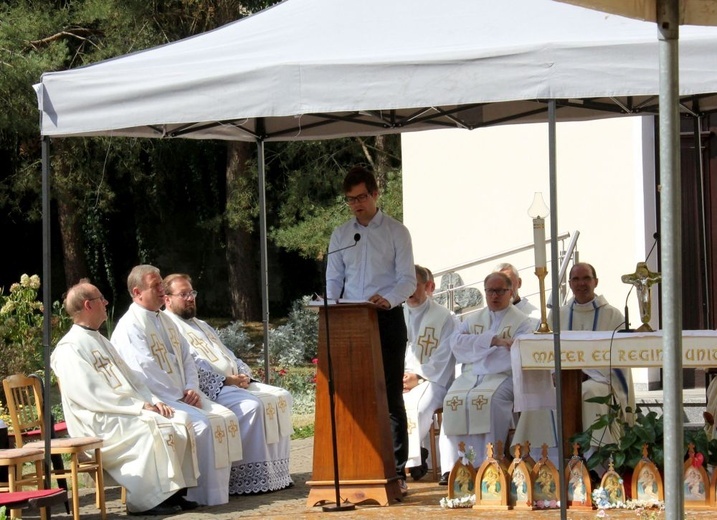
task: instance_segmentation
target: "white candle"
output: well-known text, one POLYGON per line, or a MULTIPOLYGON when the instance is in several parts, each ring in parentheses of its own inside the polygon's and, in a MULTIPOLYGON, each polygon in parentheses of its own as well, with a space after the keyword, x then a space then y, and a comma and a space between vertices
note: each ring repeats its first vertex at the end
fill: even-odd
POLYGON ((545 221, 542 217, 533 218, 534 241, 535 263, 535 268, 547 268, 545 246, 545 221))

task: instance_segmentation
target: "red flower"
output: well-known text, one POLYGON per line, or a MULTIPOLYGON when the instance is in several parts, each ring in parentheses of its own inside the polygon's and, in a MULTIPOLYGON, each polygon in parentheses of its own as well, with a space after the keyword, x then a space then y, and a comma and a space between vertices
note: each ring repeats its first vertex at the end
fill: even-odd
POLYGON ((314 365, 318 364, 318 358, 313 358, 312 360, 312 364, 316 364, 314 365))

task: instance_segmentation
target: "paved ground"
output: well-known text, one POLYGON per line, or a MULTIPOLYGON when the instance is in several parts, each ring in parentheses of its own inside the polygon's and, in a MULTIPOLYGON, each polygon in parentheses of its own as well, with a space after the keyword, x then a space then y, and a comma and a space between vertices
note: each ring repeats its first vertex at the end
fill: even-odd
MULTIPOLYGON (((514 511, 444 510, 439 505, 439 501, 446 493, 446 489, 430 479, 430 474, 419 482, 409 482, 409 494, 404 500, 389 507, 368 506, 358 506, 354 512, 326 513, 319 507, 307 508, 306 501, 309 490, 305 483, 310 480, 313 448, 313 438, 292 441, 291 460, 291 473, 296 485, 292 488, 269 494, 250 496, 231 497, 230 502, 223 506, 208 507, 181 514, 164 517, 127 517, 120 499, 119 488, 108 488, 106 494, 108 505, 108 519, 135 518, 142 520, 161 518, 176 520, 228 520, 250 518, 266 518, 282 520, 317 519, 321 517, 339 520, 344 519, 382 518, 387 519, 424 519, 443 518, 460 519, 464 518, 490 520, 506 518, 513 519, 527 518, 542 519, 560 519, 559 511, 518 512, 514 511)), ((83 490, 81 513, 82 520, 100 520, 100 515, 94 505, 94 495, 88 490, 83 490)), ((584 520, 597 518, 597 512, 578 512, 568 511, 568 519, 584 520)), ((634 511, 612 512, 606 517, 612 519, 640 519, 634 511)), ((685 518, 717 518, 717 511, 686 512, 685 518)), ((53 508, 53 518, 62 519, 72 518, 59 508, 53 508)), ((39 515, 25 511, 23 518, 36 519, 39 515)))

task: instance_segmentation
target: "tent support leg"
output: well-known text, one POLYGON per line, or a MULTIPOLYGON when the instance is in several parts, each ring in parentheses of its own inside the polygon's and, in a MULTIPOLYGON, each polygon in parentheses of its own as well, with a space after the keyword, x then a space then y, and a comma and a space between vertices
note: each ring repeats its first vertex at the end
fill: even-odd
MULTIPOLYGON (((41 153, 42 157, 42 213, 43 217, 42 228, 43 252, 42 288, 43 312, 43 349, 45 397, 43 401, 43 412, 45 425, 51 425, 51 371, 50 364, 52 303, 51 286, 51 174, 50 147, 50 137, 45 135, 42 139, 41 153)), ((51 435, 45 435, 45 446, 44 475, 46 489, 50 487, 50 439, 51 435)))
MULTIPOLYGON (((556 131, 557 127, 556 120, 557 102, 553 99, 548 102, 549 171, 550 197, 550 229, 551 243, 550 252, 551 266, 552 298, 554 309, 559 309, 557 297, 560 283, 558 269, 559 264, 558 255, 558 241, 554 238, 558 236, 557 224, 558 220, 557 201, 557 155, 556 144, 557 140, 556 131)), ((556 396, 557 436, 559 467, 559 487, 561 496, 566 496, 567 486, 565 471, 565 441, 563 431, 563 408, 562 377, 556 377, 556 396)), ((560 327, 559 312, 553 312, 553 323, 549 324, 554 332, 554 354, 556 375, 561 373, 560 336, 560 327)), ((567 520, 567 500, 560 500, 560 520, 567 520)))
POLYGON ((671 442, 665 445, 665 507, 667 520, 678 520, 682 518, 684 501, 683 476, 682 358, 682 321, 681 194, 680 161, 678 76, 679 0, 657 0, 657 23, 659 39, 660 86, 659 91, 660 192, 662 240, 661 257, 662 279, 662 312, 664 367, 664 429, 673 435, 671 442))
MULTIPOLYGON (((267 240, 266 199, 265 144, 260 132, 256 142, 257 146, 258 182, 260 238, 260 256, 261 260, 260 273, 260 277, 262 304, 262 315, 264 346, 264 361, 265 383, 270 384, 269 349, 269 310, 268 287, 268 263, 267 240)), ((264 126, 260 124, 264 121, 259 120, 257 126, 264 126)))

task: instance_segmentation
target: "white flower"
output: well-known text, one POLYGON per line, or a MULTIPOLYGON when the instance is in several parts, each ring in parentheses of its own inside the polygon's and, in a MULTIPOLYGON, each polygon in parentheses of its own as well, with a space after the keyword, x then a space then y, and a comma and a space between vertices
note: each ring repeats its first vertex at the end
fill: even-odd
POLYGON ((30 283, 30 279, 28 275, 26 274, 22 274, 21 276, 20 283, 22 287, 28 287, 30 283))
POLYGON ((40 280, 39 276, 35 274, 30 277, 30 281, 29 282, 30 288, 35 289, 37 289, 36 290, 40 288, 40 280))

